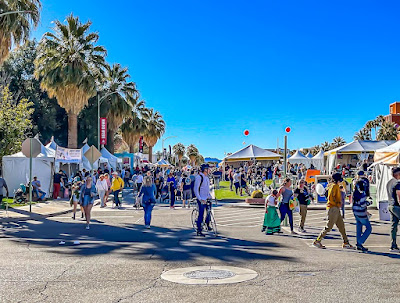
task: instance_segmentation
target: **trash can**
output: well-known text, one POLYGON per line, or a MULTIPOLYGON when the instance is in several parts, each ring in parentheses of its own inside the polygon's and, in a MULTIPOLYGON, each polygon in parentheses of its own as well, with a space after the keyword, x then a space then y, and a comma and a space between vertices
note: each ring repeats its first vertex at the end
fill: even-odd
MULTIPOLYGON (((331 176, 323 175, 317 175, 313 178, 315 178, 315 185, 320 184, 326 189, 328 184, 328 180, 330 177, 331 176)), ((315 193, 317 202, 320 203, 326 203, 327 201, 325 195, 321 196, 315 193)))
POLYGON ((388 209, 389 204, 388 201, 379 201, 379 219, 383 221, 391 221, 390 213, 388 209))

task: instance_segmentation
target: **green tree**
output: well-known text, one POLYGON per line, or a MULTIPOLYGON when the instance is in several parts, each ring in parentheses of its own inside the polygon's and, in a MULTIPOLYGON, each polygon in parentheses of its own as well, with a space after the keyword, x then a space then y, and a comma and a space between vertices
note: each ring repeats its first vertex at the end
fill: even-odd
POLYGON ((355 133, 354 138, 356 140, 371 140, 371 133, 368 129, 364 128, 361 129, 361 130, 355 133))
POLYGON ((195 161, 196 165, 200 165, 204 163, 205 162, 204 157, 200 154, 199 153, 196 157, 195 161))
POLYGON ((18 45, 28 40, 30 35, 32 26, 35 27, 38 25, 40 18, 40 14, 41 4, 39 0, 0 0, 0 14, 5 14, 0 17, 0 66, 7 57, 11 49, 12 45, 18 45), (7 14, 7 12, 19 12, 15 13, 7 14))
POLYGON ((189 158, 192 165, 195 165, 195 162, 196 158, 199 154, 199 152, 196 146, 192 144, 190 144, 186 149, 186 154, 189 158))
POLYGON ((172 149, 174 154, 176 154, 178 157, 179 162, 179 166, 181 166, 181 161, 185 153, 185 147, 182 143, 178 143, 174 145, 172 149))
POLYGON ((324 151, 328 151, 330 148, 330 143, 326 141, 325 142, 321 144, 321 149, 324 151))
POLYGON ((377 139, 380 140, 398 140, 398 136, 399 132, 397 128, 395 123, 386 121, 382 123, 381 127, 378 132, 377 139))
POLYGON ((148 110, 145 106, 144 101, 140 101, 133 107, 131 111, 131 116, 127 117, 120 127, 124 141, 129 145, 130 151, 132 154, 135 149, 135 145, 138 143, 140 138, 146 127, 146 121, 145 116, 147 118, 148 110))
POLYGON ((96 81, 100 79, 105 62, 106 49, 101 46, 95 46, 100 36, 96 33, 88 33, 89 29, 92 23, 89 21, 83 25, 80 21, 78 17, 74 17, 71 13, 67 18, 67 24, 65 25, 58 20, 55 21, 54 33, 47 31, 39 44, 38 51, 38 55, 35 61, 35 75, 38 80, 42 76, 41 84, 41 88, 47 91, 50 97, 55 97, 60 105, 65 109, 68 115, 68 146, 75 149, 78 146, 77 117, 79 113, 87 103, 90 97, 94 96, 97 91, 96 81))
POLYGON ((148 115, 146 118, 146 128, 144 129, 143 136, 144 141, 148 147, 149 149, 149 162, 152 162, 152 150, 154 146, 162 135, 164 134, 165 130, 165 123, 160 113, 149 108, 148 115))
POLYGON ((46 143, 53 135, 57 143, 63 146, 67 146, 67 133, 68 123, 65 110, 58 105, 56 99, 48 97, 47 93, 40 88, 40 79, 37 79, 33 76, 34 72, 34 63, 37 53, 36 48, 38 44, 34 41, 28 41, 27 43, 11 52, 0 68, 0 85, 8 86, 10 91, 13 95, 14 99, 27 99, 33 103, 34 111, 32 115, 33 130, 32 128, 33 135, 39 134, 40 141, 46 143))
POLYGON ((6 155, 13 154, 20 151, 22 142, 26 137, 26 133, 31 130, 32 126, 31 120, 31 115, 33 112, 32 103, 26 99, 22 99, 17 102, 14 100, 12 95, 7 87, 0 88, 0 154, 0 160, 6 155))
POLYGON ((102 116, 107 117, 107 148, 112 154, 114 151, 114 143, 113 139, 116 132, 123 122, 125 118, 130 117, 132 112, 132 108, 136 103, 139 97, 139 93, 134 82, 129 82, 128 80, 130 76, 127 68, 122 68, 120 64, 115 64, 112 66, 106 65, 105 71, 105 75, 102 81, 102 91, 100 95, 104 95, 109 94, 109 96, 102 102, 101 107, 102 116))
POLYGON ((333 140, 332 144, 331 145, 332 148, 336 148, 342 146, 346 144, 346 142, 343 138, 339 136, 340 137, 335 137, 333 140))

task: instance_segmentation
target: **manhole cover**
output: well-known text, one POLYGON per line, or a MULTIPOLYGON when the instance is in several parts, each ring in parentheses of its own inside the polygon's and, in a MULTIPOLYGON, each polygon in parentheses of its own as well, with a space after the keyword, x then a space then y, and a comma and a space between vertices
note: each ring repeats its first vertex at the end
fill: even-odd
POLYGON ((192 279, 201 279, 208 280, 225 279, 230 278, 235 276, 235 273, 225 270, 220 270, 210 269, 208 270, 200 270, 192 271, 185 273, 184 274, 185 277, 192 279))

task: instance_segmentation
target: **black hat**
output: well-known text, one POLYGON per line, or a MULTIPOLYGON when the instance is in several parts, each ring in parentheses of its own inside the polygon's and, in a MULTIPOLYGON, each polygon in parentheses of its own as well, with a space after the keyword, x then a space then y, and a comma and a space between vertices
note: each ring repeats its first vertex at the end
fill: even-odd
POLYGON ((333 175, 332 173, 332 178, 335 182, 339 182, 343 181, 343 179, 340 173, 334 173, 333 175))
POLYGON ((207 164, 202 164, 200 167, 200 171, 203 172, 204 170, 209 168, 210 166, 207 164))
POLYGON ((400 167, 395 167, 392 169, 392 173, 393 175, 400 172, 400 167))

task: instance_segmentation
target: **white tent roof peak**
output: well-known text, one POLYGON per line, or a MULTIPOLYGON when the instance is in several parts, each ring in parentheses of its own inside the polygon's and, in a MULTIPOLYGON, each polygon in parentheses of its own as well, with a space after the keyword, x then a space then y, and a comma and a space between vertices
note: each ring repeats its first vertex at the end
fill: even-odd
POLYGON ((313 156, 311 152, 309 151, 306 156, 306 157, 311 158, 313 158, 313 156))
POLYGON ((324 152, 325 151, 321 150, 311 159, 324 159, 324 152))
POLYGON ((288 159, 296 160, 294 159, 308 159, 305 155, 298 150, 288 159))
POLYGON ((260 160, 276 160, 281 158, 282 156, 278 154, 256 146, 251 144, 245 147, 229 156, 225 157, 225 159, 223 160, 230 161, 244 161, 249 160, 253 158, 260 160))
POLYGON ((326 155, 338 153, 356 154, 359 153, 372 153, 379 149, 386 147, 394 143, 396 141, 384 140, 380 141, 364 140, 355 140, 351 142, 344 145, 328 151, 324 153, 326 155))

